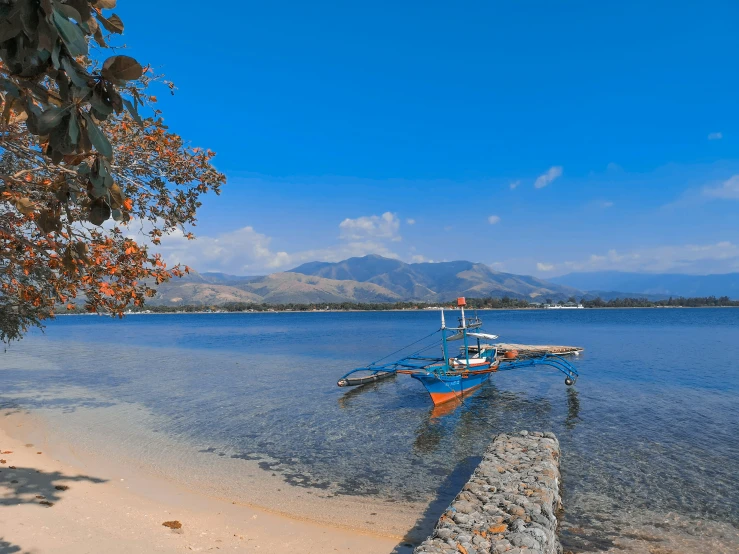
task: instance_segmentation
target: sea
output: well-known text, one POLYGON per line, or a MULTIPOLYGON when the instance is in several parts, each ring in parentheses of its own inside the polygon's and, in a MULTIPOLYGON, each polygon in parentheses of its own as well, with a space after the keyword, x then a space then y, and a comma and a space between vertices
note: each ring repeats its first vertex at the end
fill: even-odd
MULTIPOLYGON (((122 319, 94 316, 63 316, 0 353, 0 408, 40 414, 64 440, 95 445, 99 452, 116 445, 154 469, 175 464, 178 476, 202 475, 245 500, 268 504, 274 491, 321 503, 323 511, 345 498, 387 507, 414 506, 419 514, 398 548, 410 548, 431 531, 434 522, 466 481, 494 436, 500 432, 553 431, 560 440, 563 506, 560 525, 563 548, 573 552, 739 552, 739 308, 676 309, 480 310, 485 331, 499 335, 502 342, 583 346, 584 352, 572 360, 581 376, 571 388, 565 385, 563 375, 547 366, 500 372, 461 404, 435 410, 421 384, 405 375, 357 388, 337 388, 338 377, 417 341, 413 349, 429 344, 431 355, 438 355, 439 311, 168 314, 132 315, 122 319), (277 485, 260 493, 244 481, 262 481, 277 485)), ((447 322, 458 315, 447 311, 447 322)))

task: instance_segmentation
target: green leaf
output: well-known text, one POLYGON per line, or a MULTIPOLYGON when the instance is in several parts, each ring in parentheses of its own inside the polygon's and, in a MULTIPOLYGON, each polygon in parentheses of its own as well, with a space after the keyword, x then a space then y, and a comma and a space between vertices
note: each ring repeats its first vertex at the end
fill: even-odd
POLYGON ((85 74, 84 76, 80 74, 76 67, 74 62, 70 60, 67 56, 61 57, 61 64, 68 76, 76 86, 86 89, 88 88, 88 76, 85 74))
POLYGON ((108 58, 104 63, 101 74, 105 78, 109 80, 127 81, 139 79, 143 74, 143 68, 134 58, 123 55, 119 55, 108 58))
POLYGON ((74 154, 76 150, 75 145, 71 142, 71 138, 69 134, 69 115, 65 115, 60 124, 54 127, 49 134, 49 142, 53 147, 53 149, 63 155, 69 155, 74 154))
POLYGON ((127 99, 123 98, 123 102, 128 111, 134 119, 139 126, 143 127, 143 122, 141 118, 133 104, 127 99))
POLYGON ((112 158, 113 153, 111 145, 104 133, 99 129, 90 116, 86 112, 83 115, 87 122, 87 135, 91 142, 100 153, 107 158, 112 158))
POLYGON ((108 19, 98 14, 98 18, 102 24, 105 29, 112 33, 122 34, 124 30, 124 26, 122 21, 118 15, 112 14, 108 19))
POLYGON ((55 7, 58 11, 68 19, 72 19, 78 23, 82 22, 81 16, 77 9, 67 4, 62 4, 56 1, 55 7))
POLYGON ((102 119, 106 119, 109 115, 113 113, 113 108, 102 95, 99 86, 96 86, 91 97, 90 102, 93 108, 98 112, 103 115, 102 119))
POLYGON ((69 110, 69 106, 63 109, 52 106, 45 110, 38 118, 37 122, 39 135, 45 135, 47 134, 61 123, 64 117, 69 110))
POLYGON ((80 131, 79 124, 77 119, 76 112, 73 110, 70 115, 68 132, 71 144, 76 145, 78 144, 79 137, 80 131))
POLYGON ((10 81, 4 78, 0 78, 0 88, 14 97, 20 99, 20 91, 17 86, 10 81))
POLYGON ((53 14, 53 21, 62 39, 72 55, 76 56, 88 54, 87 43, 84 35, 78 26, 67 19, 56 9, 53 14))
POLYGON ((58 70, 63 66, 61 66, 60 55, 61 51, 62 43, 56 40, 54 47, 52 51, 52 55, 51 57, 54 68, 58 70))
POLYGON ((97 200, 92 206, 87 220, 94 224, 99 226, 109 219, 111 215, 111 211, 109 206, 102 200, 97 200))

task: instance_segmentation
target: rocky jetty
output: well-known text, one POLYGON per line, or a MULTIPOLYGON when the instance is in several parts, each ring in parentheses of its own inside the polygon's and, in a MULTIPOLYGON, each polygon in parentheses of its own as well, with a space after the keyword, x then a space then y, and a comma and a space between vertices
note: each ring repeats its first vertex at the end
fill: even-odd
POLYGON ((497 436, 486 451, 483 459, 460 493, 439 519, 432 536, 414 550, 414 554, 480 554, 484 553, 531 554, 561 554, 562 548, 557 537, 557 511, 562 507, 559 492, 559 444, 554 434, 522 431, 516 435, 502 434, 497 436))

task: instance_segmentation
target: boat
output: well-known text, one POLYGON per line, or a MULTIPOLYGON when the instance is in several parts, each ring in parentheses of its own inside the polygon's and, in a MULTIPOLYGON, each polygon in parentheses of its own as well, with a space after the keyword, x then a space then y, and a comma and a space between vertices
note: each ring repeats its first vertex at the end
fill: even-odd
POLYGON ((482 331, 482 320, 476 316, 467 320, 465 313, 466 299, 462 297, 457 299, 457 306, 461 312, 458 327, 446 327, 444 308, 441 308, 441 328, 405 348, 410 348, 438 333, 441 337, 397 361, 381 363, 387 356, 366 366, 352 370, 340 378, 337 383, 339 387, 364 385, 401 374, 408 375, 423 384, 435 406, 458 400, 478 389, 497 371, 537 365, 547 365, 555 368, 565 374, 565 383, 569 386, 575 383, 579 375, 575 367, 561 356, 565 354, 579 354, 583 349, 579 347, 569 347, 515 345, 517 349, 505 344, 498 345, 482 341, 496 341, 499 336, 482 331), (459 349, 459 353, 453 356, 449 352, 449 342, 462 340, 463 344, 459 349), (427 356, 422 353, 441 346, 441 357, 427 356))

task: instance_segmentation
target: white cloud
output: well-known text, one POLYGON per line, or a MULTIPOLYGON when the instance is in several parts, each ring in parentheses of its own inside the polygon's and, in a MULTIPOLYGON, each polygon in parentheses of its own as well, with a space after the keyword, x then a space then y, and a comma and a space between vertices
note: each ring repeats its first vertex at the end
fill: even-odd
POLYGON ((390 212, 386 212, 380 216, 375 215, 369 216, 363 216, 355 219, 347 218, 339 224, 341 238, 347 240, 388 239, 394 241, 400 241, 399 230, 400 222, 396 215, 390 212))
POLYGON ((490 215, 488 218, 488 223, 492 225, 499 223, 501 220, 501 218, 499 216, 495 215, 490 215))
POLYGON ((622 252, 612 249, 603 254, 592 254, 583 260, 575 261, 568 261, 558 264, 537 264, 537 271, 557 271, 561 273, 576 271, 593 271, 612 270, 640 272, 673 272, 699 274, 719 273, 739 269, 739 246, 728 241, 721 241, 716 243, 700 245, 691 244, 683 245, 671 245, 639 249, 627 252, 622 252))
POLYGON ((715 198, 734 199, 739 199, 739 174, 737 174, 725 181, 719 187, 708 187, 703 190, 704 195, 715 198))
POLYGON ((599 204, 600 207, 605 208, 609 208, 614 206, 614 202, 610 201, 601 201, 599 204))
POLYGON ((543 188, 550 184, 555 180, 561 176, 563 172, 562 166, 553 166, 545 173, 539 176, 534 183, 534 187, 538 189, 543 188))
POLYGON ((408 225, 414 225, 416 222, 416 220, 411 218, 409 218, 405 220, 408 225))
POLYGON ((433 262, 434 260, 427 258, 422 255, 418 254, 412 256, 410 261, 414 263, 420 263, 433 262))
POLYGON ((723 138, 723 136, 722 132, 713 132, 708 134, 708 140, 719 140, 723 138))
POLYGON ((199 271, 218 270, 247 274, 256 272, 273 271, 290 263, 293 257, 285 251, 274 251, 270 248, 271 238, 258 232, 251 225, 214 236, 199 236, 194 240, 188 240, 180 230, 162 238, 160 245, 150 247, 155 251, 160 252, 168 265, 183 264, 190 266, 199 271))
POLYGON ((194 240, 188 240, 182 231, 178 230, 169 235, 162 237, 160 245, 152 245, 146 233, 152 228, 148 222, 133 221, 128 225, 129 237, 149 247, 151 252, 160 252, 169 267, 178 264, 187 265, 198 271, 220 271, 228 273, 254 275, 286 270, 305 262, 316 260, 334 262, 353 257, 376 254, 391 258, 399 258, 398 254, 389 248, 388 244, 401 240, 398 234, 399 221, 395 215, 388 212, 380 216, 368 216, 355 219, 346 219, 339 224, 341 241, 337 244, 323 248, 293 252, 280 251, 272 248, 272 238, 255 230, 251 225, 212 236, 198 234, 194 240))
POLYGON ((509 186, 511 190, 515 190, 521 183, 521 180, 517 180, 512 182, 511 182, 509 186))

